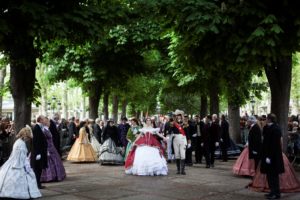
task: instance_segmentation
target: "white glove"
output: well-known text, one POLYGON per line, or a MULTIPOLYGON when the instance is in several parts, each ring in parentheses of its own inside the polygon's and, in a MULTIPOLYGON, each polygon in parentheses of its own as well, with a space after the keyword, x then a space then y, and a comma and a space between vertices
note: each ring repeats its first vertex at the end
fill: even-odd
POLYGON ((191 148, 191 144, 187 144, 187 147, 188 149, 191 148))
POLYGON ((36 160, 40 160, 41 159, 41 155, 39 153, 36 157, 36 160))
POLYGON ((205 146, 204 145, 204 143, 201 143, 201 147, 205 146))
POLYGON ((48 150, 47 155, 48 156, 50 156, 50 152, 48 150))
POLYGON ((217 148, 219 146, 219 142, 216 142, 215 145, 217 148))
POLYGON ((196 137, 198 135, 196 133, 192 135, 192 137, 196 137))
POLYGON ((259 154, 255 151, 253 151, 251 152, 255 155, 259 154))
POLYGON ((223 139, 221 137, 220 142, 223 142, 223 139))
POLYGON ((271 159, 270 158, 266 158, 266 162, 267 164, 271 164, 271 159))

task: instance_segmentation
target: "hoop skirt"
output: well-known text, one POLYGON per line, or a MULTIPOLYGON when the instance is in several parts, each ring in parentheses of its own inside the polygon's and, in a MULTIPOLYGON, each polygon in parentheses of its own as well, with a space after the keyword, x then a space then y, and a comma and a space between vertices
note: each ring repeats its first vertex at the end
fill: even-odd
POLYGON ((60 156, 57 151, 53 143, 52 136, 50 132, 46 130, 45 135, 47 139, 48 149, 47 149, 50 155, 48 157, 48 167, 49 168, 43 169, 41 177, 41 182, 60 181, 62 181, 66 176, 65 169, 61 160, 60 156))
POLYGON ((249 159, 249 149, 247 146, 242 152, 241 154, 236 161, 233 167, 233 172, 235 175, 244 176, 252 176, 252 178, 255 174, 255 163, 254 159, 249 159))
POLYGON ((2 167, 0 171, 0 197, 3 198, 26 199, 35 198, 41 197, 41 194, 38 188, 35 175, 30 165, 29 160, 27 157, 27 148, 25 143, 22 139, 18 139, 14 144, 12 153, 6 163, 2 167))
POLYGON ((124 159, 122 155, 122 149, 121 147, 117 147, 113 140, 110 138, 109 138, 105 140, 105 141, 101 146, 100 151, 100 155, 99 160, 101 164, 118 164, 116 165, 124 164, 124 159))
POLYGON ((164 150, 161 144, 157 139, 152 133, 157 130, 147 128, 139 130, 146 133, 140 136, 135 142, 130 152, 129 153, 125 163, 125 173, 128 174, 144 176, 167 175, 168 171, 166 159, 164 157, 164 150))
MULTIPOLYGON (((294 170, 287 157, 283 154, 284 167, 285 171, 284 173, 279 175, 280 191, 284 193, 296 192, 300 192, 300 181, 298 180, 294 170)), ((262 192, 270 192, 269 187, 267 181, 266 175, 261 173, 260 171, 260 167, 259 166, 254 177, 252 183, 249 184, 249 188, 255 191, 262 192)))
POLYGON ((84 127, 80 129, 80 133, 74 144, 71 149, 67 158, 68 161, 81 162, 95 162, 97 158, 96 154, 92 146, 88 141, 87 135, 84 127))
POLYGON ((96 138, 93 134, 91 134, 91 138, 90 141, 91 139, 91 144, 97 156, 98 157, 99 157, 101 146, 97 139, 96 138))

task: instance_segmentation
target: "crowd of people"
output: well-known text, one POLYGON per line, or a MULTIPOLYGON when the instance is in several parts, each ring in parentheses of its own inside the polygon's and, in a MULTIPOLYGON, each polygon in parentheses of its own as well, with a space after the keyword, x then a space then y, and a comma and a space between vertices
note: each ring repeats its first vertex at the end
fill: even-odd
MULTIPOLYGON (((41 196, 39 189, 44 189, 43 182, 62 181, 67 176, 62 162, 64 158, 71 162, 98 162, 102 165, 125 165, 125 173, 130 175, 147 176, 168 175, 168 163, 176 163, 177 175, 186 175, 186 166, 191 166, 195 164, 203 164, 207 168, 215 168, 215 152, 217 148, 221 153, 221 158, 224 163, 228 161, 227 151, 230 146, 229 125, 224 114, 220 118, 215 114, 206 116, 202 119, 198 114, 191 118, 182 111, 176 110, 173 114, 158 117, 147 117, 142 120, 135 118, 128 119, 123 116, 119 125, 110 119, 106 121, 89 119, 81 121, 73 117, 68 120, 62 119, 56 113, 51 120, 42 115, 32 122, 31 127, 25 127, 16 135, 12 124, 6 119, 2 119, 0 128, 1 153, 1 160, 3 165, 0 170, 0 197, 13 198, 35 198, 41 196), (20 178, 29 189, 23 188, 14 192, 9 189, 18 184, 20 178), (19 169, 17 173, 11 171, 19 169)), ((281 139, 281 131, 276 122, 276 116, 269 115, 260 117, 251 116, 246 118, 241 118, 241 138, 245 145, 245 149, 237 160, 233 168, 235 174, 253 176, 253 181, 249 186, 254 189, 262 191, 271 190, 266 197, 270 199, 280 198, 280 191, 299 191, 300 184, 288 160, 282 152, 281 139), (288 180, 288 185, 283 183, 282 178, 288 180)), ((291 134, 297 134, 299 130, 294 120, 292 123, 291 134)), ((297 143, 295 141, 292 150, 296 150, 297 143)))

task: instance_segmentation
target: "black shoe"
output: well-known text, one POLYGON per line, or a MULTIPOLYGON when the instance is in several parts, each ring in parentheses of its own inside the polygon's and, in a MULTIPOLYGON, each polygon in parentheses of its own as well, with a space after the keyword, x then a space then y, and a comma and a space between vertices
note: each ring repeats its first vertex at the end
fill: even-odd
POLYGON ((171 163, 173 161, 169 160, 168 159, 167 163, 171 163))
POLYGON ((210 165, 206 165, 206 168, 210 168, 210 165))
POLYGON ((263 196, 267 199, 280 199, 281 196, 280 195, 276 195, 269 193, 267 194, 266 194, 263 196))
POLYGON ((211 164, 211 167, 214 168, 214 164, 211 164))
POLYGON ((270 196, 266 198, 268 199, 280 199, 281 196, 279 195, 270 195, 270 196))
POLYGON ((184 171, 180 173, 182 174, 180 175, 186 175, 185 171, 184 171))
POLYGON ((176 174, 180 174, 180 170, 179 172, 178 170, 176 174))

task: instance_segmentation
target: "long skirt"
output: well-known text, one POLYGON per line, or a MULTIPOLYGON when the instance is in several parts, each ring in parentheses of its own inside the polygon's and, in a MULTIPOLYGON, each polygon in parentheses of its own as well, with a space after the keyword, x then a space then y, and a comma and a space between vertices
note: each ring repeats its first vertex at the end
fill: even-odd
MULTIPOLYGON (((279 175, 280 191, 284 193, 296 192, 300 192, 300 182, 294 170, 287 157, 283 154, 284 165, 285 171, 284 173, 279 175)), ((255 191, 264 192, 270 192, 269 187, 267 181, 266 174, 262 174, 260 171, 260 166, 259 166, 253 179, 252 183, 249 184, 249 188, 255 191)))
POLYGON ((254 159, 249 159, 249 150, 247 146, 242 152, 241 154, 236 161, 233 167, 233 172, 235 175, 244 176, 254 176, 255 174, 255 163, 254 159))
POLYGON ((147 146, 138 146, 136 150, 134 159, 133 166, 125 171, 126 174, 139 175, 144 176, 165 175, 169 174, 168 173, 167 163, 165 159, 160 153, 158 149, 158 148, 147 146))

